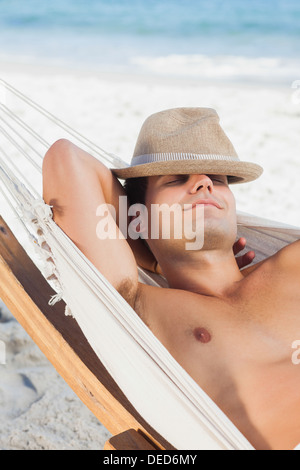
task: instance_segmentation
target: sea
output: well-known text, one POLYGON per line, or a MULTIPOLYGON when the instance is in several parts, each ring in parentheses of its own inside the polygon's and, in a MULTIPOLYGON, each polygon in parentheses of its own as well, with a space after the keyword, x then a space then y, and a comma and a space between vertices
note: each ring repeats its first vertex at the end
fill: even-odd
POLYGON ((300 78, 300 0, 294 0, 9 0, 0 0, 0 61, 16 61, 20 63, 35 63, 85 68, 93 70, 184 77, 200 80, 220 80, 281 83, 287 83, 300 78))

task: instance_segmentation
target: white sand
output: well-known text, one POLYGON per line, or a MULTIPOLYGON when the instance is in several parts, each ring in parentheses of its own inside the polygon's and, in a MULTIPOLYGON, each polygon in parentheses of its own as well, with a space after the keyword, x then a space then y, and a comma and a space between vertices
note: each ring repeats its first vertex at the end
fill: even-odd
MULTIPOLYGON (((118 76, 31 67, 2 63, 0 76, 108 151, 113 152, 129 162, 140 126, 149 114, 166 108, 180 106, 208 106, 218 110, 224 128, 232 140, 242 159, 260 163, 265 169, 264 177, 253 183, 234 187, 238 209, 261 216, 300 226, 299 198, 300 156, 299 132, 300 128, 300 105, 290 82, 284 87, 214 84, 146 77, 118 76)), ((109 434, 82 404, 59 376, 1 302, 0 339, 6 343, 7 365, 0 365, 0 449, 101 449, 109 434)), ((39 128, 39 120, 26 109, 22 113, 24 118, 39 128)), ((54 136, 60 138, 63 134, 54 136)))

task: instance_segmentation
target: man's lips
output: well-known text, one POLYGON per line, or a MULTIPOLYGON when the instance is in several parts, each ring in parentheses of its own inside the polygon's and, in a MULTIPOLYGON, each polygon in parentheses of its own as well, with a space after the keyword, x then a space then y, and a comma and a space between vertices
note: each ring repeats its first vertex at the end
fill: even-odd
POLYGON ((198 200, 193 202, 184 204, 184 210, 187 210, 192 209, 198 205, 202 205, 213 206, 219 209, 222 209, 221 205, 216 201, 212 199, 198 199, 198 200))

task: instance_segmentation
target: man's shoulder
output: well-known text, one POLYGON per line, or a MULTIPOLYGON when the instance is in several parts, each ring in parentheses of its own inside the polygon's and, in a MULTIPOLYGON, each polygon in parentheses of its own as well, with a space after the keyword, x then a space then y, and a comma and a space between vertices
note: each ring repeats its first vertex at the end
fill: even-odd
POLYGON ((275 269, 278 269, 283 272, 289 271, 292 274, 300 275, 300 239, 299 241, 294 242, 278 251, 277 253, 270 258, 270 262, 274 265, 275 269))
POLYGON ((273 255, 266 259, 243 269, 242 272, 245 278, 250 274, 257 272, 257 274, 261 272, 277 273, 278 272, 295 272, 300 274, 300 240, 299 240, 283 248, 273 255))
POLYGON ((283 248, 274 255, 274 259, 278 262, 289 263, 294 264, 299 267, 300 263, 300 240, 297 240, 297 241, 290 244, 283 248))

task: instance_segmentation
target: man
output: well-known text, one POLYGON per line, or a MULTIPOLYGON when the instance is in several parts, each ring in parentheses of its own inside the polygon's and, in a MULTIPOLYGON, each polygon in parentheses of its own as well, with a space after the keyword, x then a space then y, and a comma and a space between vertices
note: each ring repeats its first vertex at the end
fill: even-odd
MULTIPOLYGON (((235 200, 228 184, 255 180, 263 170, 257 165, 240 161, 231 143, 220 126, 218 115, 214 110, 203 108, 182 108, 157 113, 146 120, 140 132, 131 165, 127 168, 110 170, 86 153, 67 141, 58 141, 46 153, 43 168, 45 202, 53 206, 54 219, 83 252, 123 296, 175 358, 218 405, 257 449, 293 449, 300 441, 300 423, 298 417, 300 406, 300 373, 292 361, 292 344, 296 340, 300 321, 298 310, 300 299, 299 287, 300 271, 298 264, 300 245, 296 242, 259 265, 240 271, 232 249, 237 235, 235 200), (201 207, 204 214, 204 239, 201 248, 187 251, 185 231, 180 238, 147 238, 147 246, 139 239, 126 238, 116 226, 114 217, 109 213, 109 228, 116 236, 98 239, 99 205, 109 204, 115 208, 117 222, 119 218, 119 197, 126 194, 116 177, 127 179, 126 185, 131 203, 138 202, 145 203, 147 215, 139 218, 138 229, 143 237, 152 222, 150 214, 152 205, 177 204, 183 211, 190 211, 193 229, 197 224, 197 208, 201 207), (157 263, 169 286, 163 289, 138 283, 137 263, 153 271, 157 263), (142 182, 136 186, 139 200, 135 200, 134 183, 142 182)), ((250 252, 241 264, 246 264, 254 257, 250 252)), ((242 241, 234 247, 236 252, 245 245, 242 241)), ((127 225, 133 221, 127 213, 127 225)))

